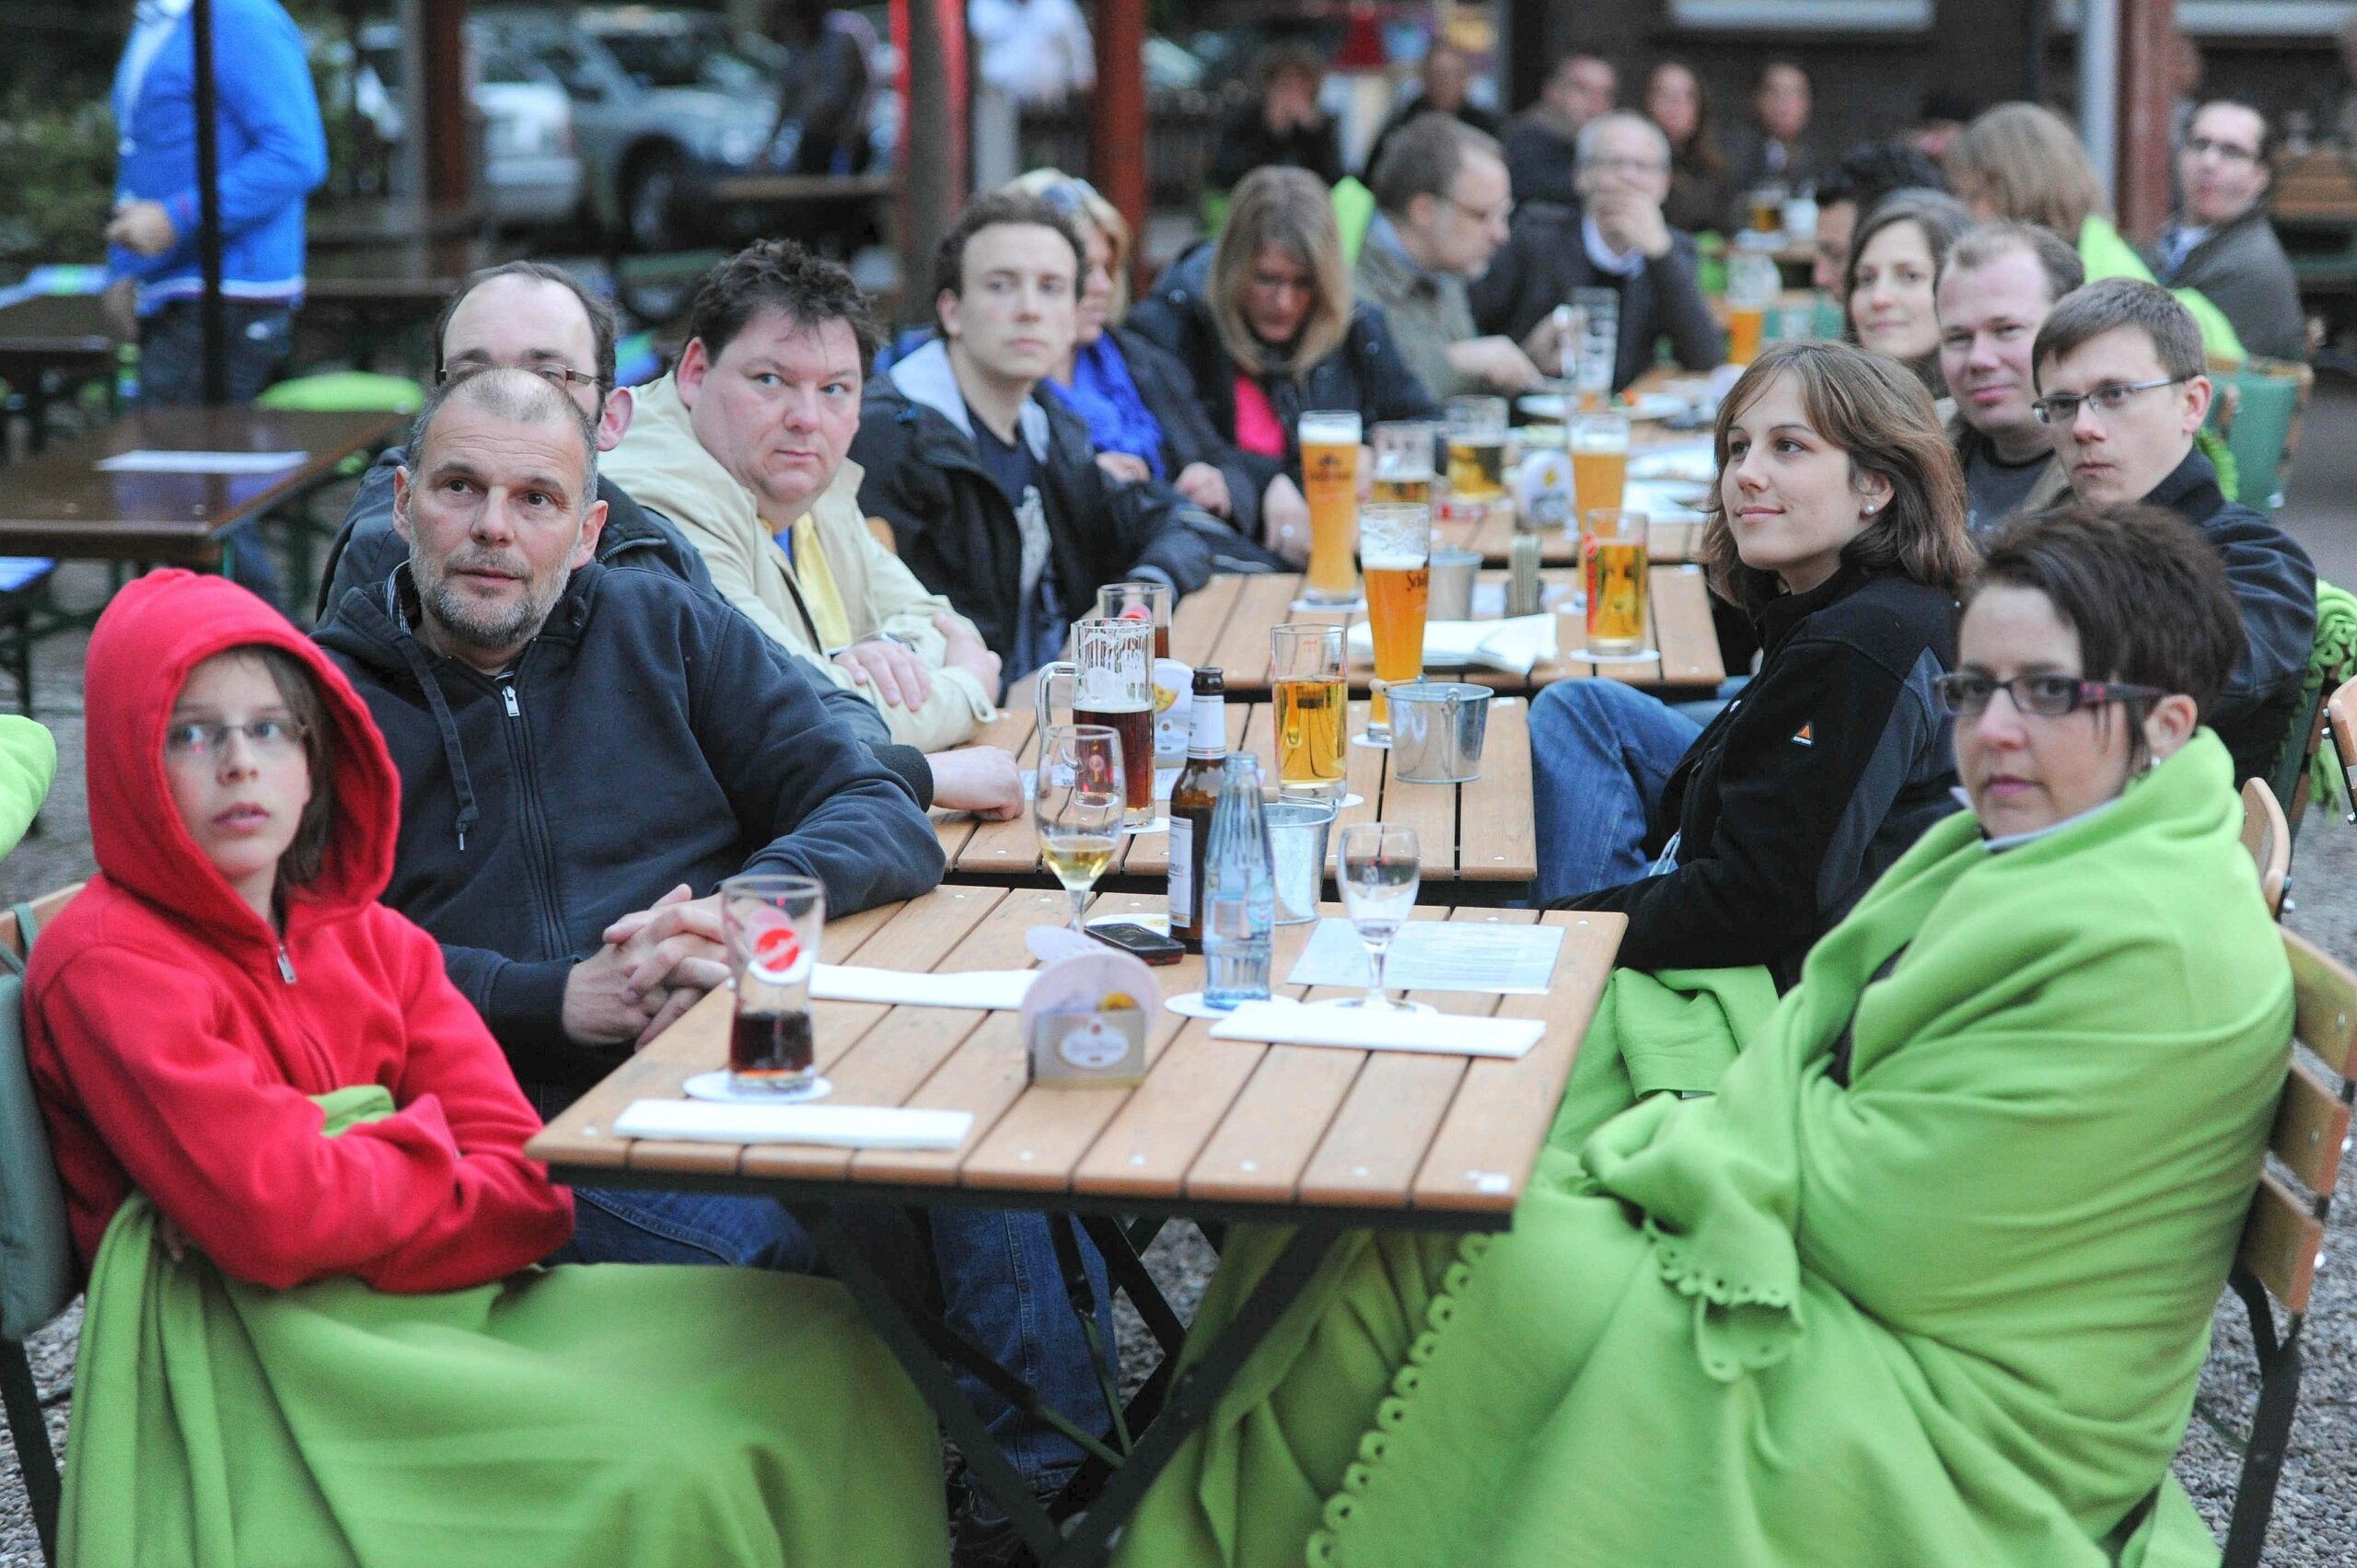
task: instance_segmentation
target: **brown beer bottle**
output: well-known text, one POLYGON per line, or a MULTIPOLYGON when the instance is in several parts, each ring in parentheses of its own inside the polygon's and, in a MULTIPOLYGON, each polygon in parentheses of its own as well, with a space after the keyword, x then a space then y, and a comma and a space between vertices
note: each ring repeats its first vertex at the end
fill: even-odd
POLYGON ((1205 667, 1193 671, 1190 738, 1186 761, 1174 784, 1169 805, 1169 878, 1167 901, 1171 936, 1191 952, 1202 951, 1202 862, 1209 842, 1211 820, 1223 779, 1226 748, 1224 707, 1225 678, 1221 668, 1205 667))

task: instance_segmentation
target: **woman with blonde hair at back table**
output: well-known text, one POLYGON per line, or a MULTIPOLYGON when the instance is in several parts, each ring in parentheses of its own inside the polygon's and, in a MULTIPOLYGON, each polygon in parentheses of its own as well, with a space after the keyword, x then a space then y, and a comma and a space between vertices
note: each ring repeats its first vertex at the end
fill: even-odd
POLYGON ((1220 238, 1199 243, 1178 259, 1130 315, 1129 325, 1176 356, 1191 376, 1214 431, 1241 452, 1246 468, 1263 490, 1282 479, 1281 505, 1264 506, 1263 541, 1289 561, 1306 560, 1308 547, 1307 510, 1300 496, 1299 415, 1306 410, 1344 410, 1358 412, 1364 429, 1384 421, 1437 418, 1439 409, 1400 357, 1380 309, 1356 300, 1331 200, 1316 176, 1297 168, 1271 167, 1255 170, 1237 184, 1220 238))
MULTIPOLYGON (((2013 219, 2043 226, 2078 250, 2089 281, 2114 276, 2154 282, 2152 272, 2117 230, 2100 177, 2071 125, 2052 110, 2025 101, 1996 105, 1975 119, 1951 142, 1943 161, 1952 192, 1977 220, 2013 219)), ((2248 354, 2223 312, 2196 289, 2171 290, 2193 313, 2201 329, 2205 353, 2214 359, 2239 365, 2248 354)))
MULTIPOLYGON (((1741 1048, 1713 1096, 1656 1095, 1584 1138, 1557 1124, 1504 1233, 1463 1237, 1387 1231, 1346 1235, 1153 1489, 1123 1539, 1119 1566, 1713 1568, 2146 1568, 2216 1555, 2171 1471, 2285 1071, 2293 1001, 2287 958, 2244 847, 2227 751, 2200 723, 2237 658, 2242 629, 2222 565, 2197 530, 2165 512, 2072 507, 2000 535, 1964 617, 1958 666, 1940 682, 1969 807, 1933 826, 1811 950, 1794 990, 1724 1020, 1741 1048)), ((1234 1226, 1191 1332, 1190 1352, 1234 1318, 1289 1237, 1275 1226, 1234 1226)))

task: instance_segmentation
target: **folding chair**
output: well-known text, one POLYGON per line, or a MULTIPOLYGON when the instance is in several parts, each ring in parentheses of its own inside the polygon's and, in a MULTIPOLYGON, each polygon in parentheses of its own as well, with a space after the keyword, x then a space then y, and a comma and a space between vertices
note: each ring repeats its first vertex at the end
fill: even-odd
POLYGON ((2280 916, 2290 877, 2291 837, 2285 817, 2272 792, 2259 779, 2246 780, 2240 792, 2244 807, 2242 842, 2258 866, 2262 890, 2271 914, 2280 916))
POLYGON ((26 1059, 22 1005, 23 963, 37 931, 81 889, 79 883, 0 914, 0 1396, 46 1562, 55 1563, 62 1482, 23 1342, 64 1311, 77 1294, 77 1275, 61 1190, 26 1059))
POLYGON ((2260 1558, 2297 1401, 2303 1364, 2302 1332, 2351 1114, 2351 1052, 2357 1042, 2357 976, 2288 930, 2282 934, 2295 984, 2294 1051, 2270 1138, 2270 1151, 2290 1180, 2272 1167, 2263 1173, 2242 1234, 2228 1284, 2247 1307, 2260 1376, 2258 1396, 2248 1426, 2239 1430, 2204 1400, 2196 1400, 2197 1413, 2244 1457, 2223 1550, 2223 1568, 2253 1568, 2260 1558), (2298 1052, 2301 1046, 2313 1054, 2322 1072, 2298 1052))

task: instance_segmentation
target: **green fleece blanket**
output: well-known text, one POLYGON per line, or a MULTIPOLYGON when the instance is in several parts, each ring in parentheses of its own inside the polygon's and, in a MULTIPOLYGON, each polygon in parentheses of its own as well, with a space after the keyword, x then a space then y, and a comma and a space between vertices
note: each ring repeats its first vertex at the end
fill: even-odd
MULTIPOLYGON (((2084 221, 2077 247, 2087 281, 2123 276, 2144 282, 2155 281, 2147 264, 2107 219, 2091 213, 2084 221)), ((2249 356, 2225 313, 2197 289, 2178 287, 2168 290, 2194 317, 2202 335, 2205 356, 2239 366, 2247 362, 2249 356)), ((2225 494, 2235 494, 2230 485, 2225 494)))
MULTIPOLYGON (((2228 754, 2206 731, 2104 810, 2047 837, 1992 855, 1968 813, 1936 825, 1810 953, 1801 979, 1704 1099, 1648 1099, 1573 1148, 1550 1144, 1508 1233, 1493 1241, 1362 1235, 1339 1253, 1147 1499, 1121 1563, 1601 1564, 1620 1568, 2160 1564, 2215 1558, 2184 1497, 2165 1484, 2286 1063, 2292 991, 2282 950, 2241 849, 2228 754), (1846 1087, 1829 1071, 1845 1024, 1854 1041, 1846 1087)), ((1281 1237, 1236 1232, 1196 1330, 1231 1318, 1281 1237)))
MULTIPOLYGON (((2319 578, 2317 585, 2317 617, 2309 666, 2297 711, 2298 720, 2270 778, 2298 780, 2292 760, 2306 745, 2316 704, 2335 686, 2357 673, 2357 597, 2319 578)), ((2343 771, 2334 747, 2320 746, 2311 764, 2311 796, 2318 804, 2339 800, 2344 788, 2343 771)))
MULTIPOLYGON (((97 1568, 181 1564, 394 1565, 940 1563, 947 1556, 934 1424, 912 1389, 836 1285, 736 1270, 615 1266, 552 1268, 462 1292, 398 1296, 337 1279, 280 1293, 230 1279, 193 1249, 176 1262, 158 1240, 157 1210, 135 1192, 111 1220, 92 1272, 79 1358, 63 1516, 63 1560, 97 1568)), ((330 1135, 394 1110, 387 1091, 372 1085, 322 1096, 330 1135)))

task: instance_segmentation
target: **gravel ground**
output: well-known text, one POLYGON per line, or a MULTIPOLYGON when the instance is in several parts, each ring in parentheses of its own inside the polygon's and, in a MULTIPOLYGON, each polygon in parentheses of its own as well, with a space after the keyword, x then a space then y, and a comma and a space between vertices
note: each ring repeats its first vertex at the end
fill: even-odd
MULTIPOLYGON (((2357 1160, 2346 1166, 2312 1304, 2305 1342, 2307 1361, 2299 1410, 2270 1532, 2268 1562, 2308 1568, 2343 1568, 2357 1561, 2357 1470, 2348 1460, 2357 1400, 2357 1283, 2352 1283, 2352 1225, 2357 1225, 2357 1160)), ((57 737, 61 761, 57 781, 35 832, 0 865, 0 903, 29 898, 87 877, 92 868, 82 771, 81 659, 86 638, 75 633, 44 642, 35 661, 38 715, 57 737)), ((2357 830, 2329 803, 2309 814, 2297 844, 2289 924, 2347 963, 2357 964, 2357 830)), ((2327 394, 2311 415, 2302 455, 2317 454, 2331 480, 2296 490, 2284 518, 2339 581, 2357 581, 2357 541, 2334 516, 2303 503, 2303 494, 2357 494, 2357 398, 2327 394)), ((2221 1303, 2200 1393, 2212 1407, 2246 1420, 2257 1386, 2247 1326, 2240 1303, 2229 1296, 2221 1303)), ((2177 1473, 2215 1530, 2223 1531, 2239 1471, 2239 1458, 2197 1418, 2177 1461, 2177 1473)), ((1191 1225, 1169 1226, 1145 1260, 1182 1318, 1190 1318, 1216 1259, 1191 1225)), ((41 1562, 13 1443, 0 1432, 0 1568, 41 1562)), ((80 1316, 79 1304, 28 1346, 45 1397, 69 1383, 80 1316)), ((1150 1339, 1124 1300, 1118 1310, 1126 1384, 1133 1389, 1155 1364, 1150 1339)), ((95 604, 107 591, 103 570, 78 563, 60 570, 60 598, 67 603, 95 604)), ((52 1436, 62 1451, 68 1404, 61 1399, 48 1412, 52 1436)), ((336 515, 331 497, 320 511, 336 515)))

